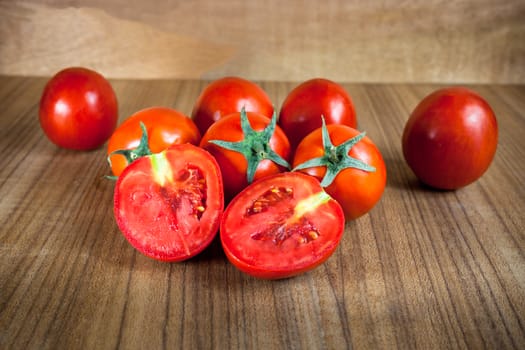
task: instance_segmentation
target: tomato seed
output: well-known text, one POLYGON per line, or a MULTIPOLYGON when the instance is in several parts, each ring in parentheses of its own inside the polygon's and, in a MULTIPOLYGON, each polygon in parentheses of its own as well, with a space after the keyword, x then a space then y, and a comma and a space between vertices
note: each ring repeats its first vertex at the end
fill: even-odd
POLYGON ((293 191, 291 188, 279 187, 273 187, 254 200, 251 206, 246 209, 245 216, 248 216, 260 213, 266 211, 270 207, 278 203, 279 202, 293 198, 293 191))
POLYGON ((308 236, 313 240, 317 239, 319 236, 317 232, 315 231, 310 231, 309 233, 308 231, 308 236))
POLYGON ((262 241, 269 241, 278 246, 288 239, 294 237, 294 238, 298 244, 304 244, 310 242, 319 238, 320 233, 310 221, 303 217, 297 222, 291 223, 287 223, 287 219, 292 216, 292 212, 290 211, 280 217, 274 222, 260 231, 253 233, 250 237, 255 240, 262 241))

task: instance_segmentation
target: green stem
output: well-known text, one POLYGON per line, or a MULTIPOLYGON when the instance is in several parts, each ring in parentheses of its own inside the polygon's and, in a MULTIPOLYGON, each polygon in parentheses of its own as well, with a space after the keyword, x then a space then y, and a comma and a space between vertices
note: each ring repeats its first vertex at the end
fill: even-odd
MULTIPOLYGON (((142 121, 140 123, 140 127, 142 131, 142 135, 139 144, 136 148, 132 149, 122 149, 116 150, 112 152, 108 155, 107 160, 111 168, 111 157, 116 154, 121 155, 125 157, 128 165, 132 163, 139 158, 144 156, 151 155, 152 153, 149 147, 148 135, 146 127, 142 121)), ((106 178, 114 180, 118 178, 117 176, 106 176, 106 178)))
POLYGON ((241 127, 243 131, 243 140, 235 142, 220 140, 210 140, 209 142, 223 148, 237 152, 243 155, 247 162, 247 183, 253 182, 256 170, 259 164, 262 160, 268 159, 279 165, 284 167, 289 170, 290 166, 288 162, 278 154, 270 147, 269 143, 275 131, 277 116, 275 111, 270 122, 264 130, 258 132, 253 129, 249 121, 246 111, 243 107, 240 113, 241 123, 241 127))
POLYGON ((353 168, 375 173, 375 168, 356 158, 351 157, 349 153, 352 147, 364 138, 366 134, 363 132, 337 146, 333 145, 328 132, 324 118, 322 116, 322 134, 324 153, 321 157, 310 159, 296 166, 292 171, 300 170, 309 168, 322 166, 326 167, 326 172, 321 182, 321 187, 326 187, 330 185, 341 171, 348 168, 353 168))

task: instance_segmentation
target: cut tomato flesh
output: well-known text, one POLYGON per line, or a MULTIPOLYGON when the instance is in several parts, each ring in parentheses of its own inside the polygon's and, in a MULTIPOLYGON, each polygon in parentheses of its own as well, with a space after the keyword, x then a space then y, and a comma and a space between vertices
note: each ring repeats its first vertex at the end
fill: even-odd
POLYGON ((179 261, 193 256, 204 249, 211 241, 217 232, 219 219, 223 209, 222 184, 218 175, 213 170, 215 165, 209 159, 193 158, 189 154, 182 155, 175 151, 170 150, 161 153, 139 159, 126 168, 117 183, 115 193, 115 213, 119 227, 124 235, 133 246, 146 255, 160 260, 179 261))
POLYGON ((296 173, 286 173, 261 180, 250 186, 231 202, 224 214, 221 225, 221 238, 226 254, 234 264, 242 270, 258 277, 271 278, 279 278, 291 276, 314 267, 326 260, 336 248, 344 230, 344 220, 341 207, 327 194, 321 188, 318 181, 307 175, 296 173))

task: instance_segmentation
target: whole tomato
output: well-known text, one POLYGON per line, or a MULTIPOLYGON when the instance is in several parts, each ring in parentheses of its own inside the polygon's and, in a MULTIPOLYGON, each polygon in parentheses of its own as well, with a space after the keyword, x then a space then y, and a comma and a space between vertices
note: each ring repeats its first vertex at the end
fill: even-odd
POLYGON ((327 124, 337 124, 346 125, 355 128, 357 125, 355 108, 351 98, 342 86, 332 81, 325 79, 317 78, 303 82, 292 90, 285 99, 280 110, 279 119, 278 123, 289 138, 293 150, 304 137, 314 130, 321 127, 322 123, 321 119, 323 116, 327 124))
POLYGON ((109 82, 99 73, 89 69, 80 67, 71 67, 60 71, 47 82, 40 100, 39 113, 40 124, 47 137, 56 145, 63 148, 77 150, 90 150, 100 147, 111 135, 117 125, 118 115, 118 108, 117 99, 113 89, 109 82))
POLYGON ((276 115, 271 119, 259 114, 242 111, 223 118, 213 124, 203 136, 201 141, 200 146, 208 151, 217 159, 222 173, 226 200, 230 200, 250 183, 263 177, 281 172, 289 168, 290 148, 289 142, 285 134, 276 124, 276 115))
POLYGON ((405 125, 402 140, 402 147, 405 160, 418 178, 424 183, 435 188, 449 190, 456 189, 467 185, 478 179, 488 168, 492 161, 496 151, 498 139, 498 129, 496 117, 490 106, 483 98, 473 91, 461 87, 442 88, 427 96, 418 104, 405 125))
POLYGON ((248 80, 237 77, 225 77, 214 81, 204 88, 195 103, 192 112, 192 118, 202 134, 203 135, 212 124, 224 116, 239 112, 243 108, 248 112, 255 112, 269 118, 272 116, 274 110, 272 102, 264 90, 256 84, 248 80))
POLYGON ((343 208, 346 219, 351 220, 358 218, 371 210, 381 198, 386 185, 386 167, 380 151, 370 139, 355 129, 344 125, 325 125, 323 120, 323 126, 315 130, 304 138, 297 147, 293 162, 294 169, 306 173, 319 179, 326 192, 332 196, 343 208))
POLYGON ((198 145, 201 138, 201 134, 191 119, 180 112, 171 108, 161 107, 149 107, 133 114, 122 123, 118 127, 109 139, 107 152, 112 171, 115 176, 119 176, 127 165, 139 157, 153 153, 157 153, 162 151, 172 145, 188 143, 198 145), (147 134, 147 139, 143 139, 143 131, 139 123, 143 123, 147 134))

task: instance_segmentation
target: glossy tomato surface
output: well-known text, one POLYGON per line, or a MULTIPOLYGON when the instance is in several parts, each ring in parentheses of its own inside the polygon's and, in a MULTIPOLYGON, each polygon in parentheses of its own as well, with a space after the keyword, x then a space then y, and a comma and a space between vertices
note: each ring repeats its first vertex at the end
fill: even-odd
POLYGON ((224 204, 220 171, 216 162, 208 152, 192 144, 183 144, 173 146, 162 152, 140 158, 127 167, 117 181, 114 194, 114 213, 118 226, 129 243, 146 256, 163 261, 181 261, 193 257, 209 245, 218 231, 224 204))
POLYGON ((111 163, 112 171, 115 176, 119 176, 128 164, 126 157, 120 154, 111 154, 117 150, 130 150, 138 147, 143 133, 140 125, 141 121, 146 127, 148 138, 148 145, 151 152, 156 153, 160 152, 172 145, 177 144, 190 143, 196 145, 200 144, 201 134, 191 119, 180 112, 171 108, 161 107, 151 107, 136 112, 119 125, 109 140, 107 152, 111 163))
POLYGON ((405 160, 418 178, 424 183, 432 187, 440 189, 451 190, 463 187, 477 180, 487 170, 493 159, 496 151, 498 139, 498 130, 497 121, 493 111, 487 102, 474 91, 460 87, 438 89, 426 97, 418 104, 405 125, 402 140, 402 147, 405 160))
POLYGON ((258 278, 275 279, 290 277, 311 270, 328 259, 336 249, 343 235, 345 222, 342 209, 339 204, 326 193, 315 178, 298 172, 292 173, 287 172, 264 178, 253 183, 232 200, 225 211, 221 220, 220 235, 223 248, 229 261, 243 272, 258 278))
MULTIPOLYGON (((201 141, 200 146, 209 151, 216 159, 221 169, 224 181, 225 197, 228 201, 249 184, 247 175, 248 167, 248 162, 246 156, 239 152, 224 148, 213 143, 210 141, 219 140, 233 142, 238 142, 246 140, 246 136, 241 126, 241 113, 235 113, 225 117, 213 124, 203 136, 201 141)), ((254 144, 247 144, 248 148, 245 150, 248 155, 260 151, 266 147, 270 149, 286 161, 290 160, 291 155, 289 142, 286 136, 277 125, 268 142, 264 141, 261 144, 254 140, 254 144)), ((264 159, 259 162, 256 169, 253 180, 254 181, 263 177, 285 171, 286 168, 269 159, 264 159)), ((271 119, 259 114, 251 112, 247 112, 249 122, 254 131, 262 132, 271 123, 271 119)))
POLYGON ((284 100, 279 113, 279 124, 289 139, 293 150, 305 136, 322 125, 321 118, 323 115, 327 124, 337 124, 346 125, 355 128, 357 124, 355 108, 352 99, 342 86, 332 81, 326 79, 316 78, 304 82, 294 88, 284 100))
POLYGON ((40 100, 39 113, 39 119, 41 127, 48 138, 59 147, 76 150, 91 150, 99 147, 107 141, 116 127, 118 118, 118 105, 115 93, 109 82, 100 74, 92 70, 80 67, 71 67, 60 71, 47 82, 40 100))
POLYGON ((225 116, 238 112, 243 108, 248 112, 255 112, 270 118, 274 110, 272 102, 265 91, 258 85, 248 80, 237 77, 225 77, 214 81, 204 88, 195 103, 192 112, 192 118, 202 134, 215 122, 225 116))
MULTIPOLYGON (((375 206, 382 196, 386 185, 386 167, 381 153, 369 137, 364 137, 349 150, 347 155, 373 167, 374 171, 368 171, 351 167, 341 170, 330 185, 325 187, 325 191, 331 195, 342 206, 347 220, 353 220, 367 213, 375 206)), ((323 156, 326 152, 323 143, 322 131, 320 127, 304 138, 297 148, 293 162, 293 168, 309 160, 323 156)), ((327 125, 328 134, 334 146, 338 146, 360 134, 359 130, 343 125, 327 125)), ((318 166, 304 169, 300 171, 315 177, 320 181, 324 178, 326 171, 326 166, 318 166)), ((333 164, 343 160, 334 159, 333 164)))

